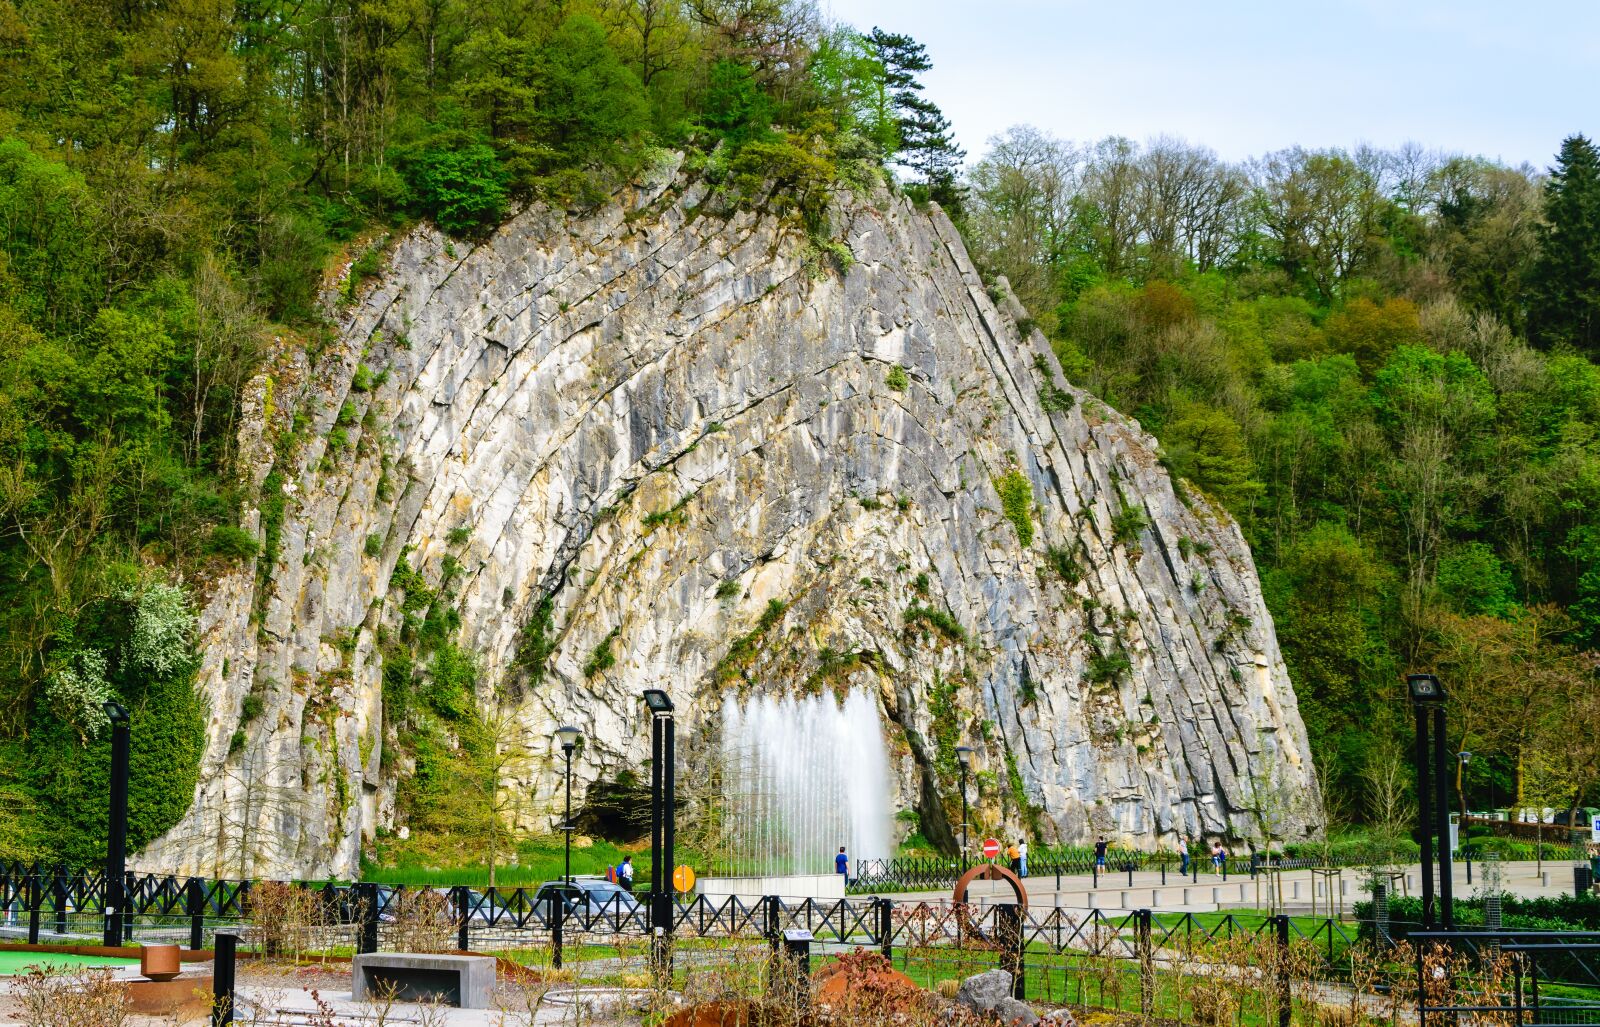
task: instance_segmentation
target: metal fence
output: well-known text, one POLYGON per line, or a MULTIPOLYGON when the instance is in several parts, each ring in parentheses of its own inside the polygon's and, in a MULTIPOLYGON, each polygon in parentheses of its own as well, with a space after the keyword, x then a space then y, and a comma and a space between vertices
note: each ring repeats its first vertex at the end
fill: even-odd
POLYGON ((1408 939, 1415 947, 1419 997, 1418 1016, 1421 1025, 1469 1022, 1512 1025, 1526 1024, 1571 1027, 1600 1024, 1600 933, 1558 931, 1412 930, 1408 939))
MULTIPOLYGON (((604 902, 567 905, 526 888, 391 888, 370 883, 309 885, 128 874, 125 937, 204 945, 223 927, 241 934, 244 947, 267 955, 348 954, 360 951, 423 949, 489 952, 528 966, 582 965, 594 978, 617 979, 658 966, 656 944, 665 937, 683 968, 749 965, 752 952, 774 951, 786 931, 806 932, 817 958, 827 960, 860 950, 878 953, 926 988, 999 966, 1013 973, 1018 994, 1036 1002, 1094 1006, 1177 1020, 1285 1022, 1291 1010, 1347 1002, 1371 1019, 1443 1024, 1600 1026, 1600 932, 1425 931, 1407 924, 1409 941, 1394 943, 1384 925, 1299 916, 1085 909, 855 897, 833 900, 787 900, 780 897, 681 898, 673 904, 671 924, 651 925, 647 902, 616 893, 604 902)), ((105 918, 103 877, 38 866, 0 866, 0 933, 37 943, 79 944, 99 938, 105 918)))

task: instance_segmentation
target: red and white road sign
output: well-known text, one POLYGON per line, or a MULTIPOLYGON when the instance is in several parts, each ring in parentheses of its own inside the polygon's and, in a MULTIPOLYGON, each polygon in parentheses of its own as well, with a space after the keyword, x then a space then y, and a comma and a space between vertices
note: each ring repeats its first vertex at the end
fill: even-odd
POLYGON ((996 858, 1000 855, 1001 849, 1001 844, 997 839, 991 838, 986 838, 982 844, 982 853, 985 858, 992 859, 996 858))

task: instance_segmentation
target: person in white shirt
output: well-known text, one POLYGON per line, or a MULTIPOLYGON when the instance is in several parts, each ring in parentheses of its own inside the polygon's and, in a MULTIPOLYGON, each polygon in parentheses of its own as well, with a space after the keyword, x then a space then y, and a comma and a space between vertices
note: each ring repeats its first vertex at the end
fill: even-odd
POLYGON ((1025 839, 1019 839, 1017 844, 1019 861, 1019 876, 1025 878, 1028 874, 1028 849, 1025 839))

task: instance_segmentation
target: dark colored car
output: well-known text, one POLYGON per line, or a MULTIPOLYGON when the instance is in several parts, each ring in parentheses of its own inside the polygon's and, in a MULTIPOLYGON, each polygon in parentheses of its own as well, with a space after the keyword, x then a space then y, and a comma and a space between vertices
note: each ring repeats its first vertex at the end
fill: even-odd
POLYGON ((553 918, 557 909, 557 902, 563 903, 569 916, 597 916, 628 915, 638 909, 638 904, 632 895, 618 885, 600 878, 575 878, 570 882, 547 882, 540 887, 534 897, 534 906, 546 920, 553 918))

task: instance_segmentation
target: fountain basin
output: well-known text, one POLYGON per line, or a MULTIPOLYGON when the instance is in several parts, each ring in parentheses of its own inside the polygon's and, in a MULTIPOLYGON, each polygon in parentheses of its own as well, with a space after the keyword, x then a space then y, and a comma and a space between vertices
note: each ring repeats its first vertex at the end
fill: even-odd
POLYGON ((785 875, 701 878, 697 883, 697 889, 702 896, 714 902, 733 895, 747 900, 775 894, 786 899, 843 899, 846 895, 843 875, 835 873, 816 875, 785 875))

